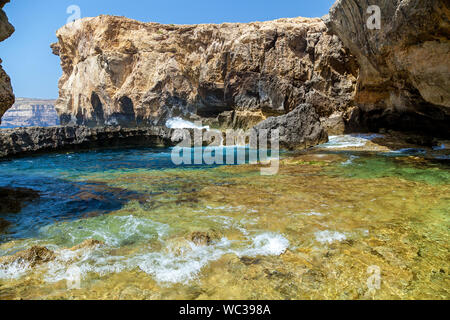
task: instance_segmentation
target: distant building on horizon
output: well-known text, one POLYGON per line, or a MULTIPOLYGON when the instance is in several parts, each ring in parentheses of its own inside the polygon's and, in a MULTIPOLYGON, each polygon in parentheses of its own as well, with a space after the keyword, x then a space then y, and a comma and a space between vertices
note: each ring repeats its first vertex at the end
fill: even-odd
POLYGON ((58 126, 60 123, 59 117, 55 109, 55 100, 30 99, 26 98, 16 98, 16 101, 12 107, 4 114, 0 125, 0 129, 4 129, 22 127, 43 127, 58 126))

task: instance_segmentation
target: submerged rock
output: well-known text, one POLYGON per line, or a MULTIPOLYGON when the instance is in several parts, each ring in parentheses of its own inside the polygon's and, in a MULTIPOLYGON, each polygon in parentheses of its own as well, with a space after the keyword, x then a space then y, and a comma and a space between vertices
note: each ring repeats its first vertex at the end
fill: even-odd
POLYGON ((86 240, 80 244, 71 248, 70 250, 75 251, 82 249, 90 249, 97 248, 97 247, 105 245, 106 244, 102 241, 97 240, 93 239, 89 239, 87 240, 86 240))
POLYGON ((190 240, 195 244, 198 246, 206 246, 211 245, 213 241, 218 239, 219 235, 214 231, 204 232, 196 231, 198 232, 193 232, 190 236, 190 240))
POLYGON ((10 222, 1 218, 0 219, 0 233, 4 232, 11 224, 10 222))
POLYGON ((24 188, 0 188, 0 214, 5 213, 19 213, 23 207, 26 203, 38 199, 40 194, 35 190, 24 188))
POLYGON ((262 130, 279 130, 280 143, 280 147, 290 149, 305 149, 328 141, 328 136, 321 123, 318 115, 312 105, 308 104, 302 104, 293 111, 286 115, 282 116, 269 118, 255 127, 253 128, 260 134, 262 130))
POLYGON ((19 252, 11 256, 0 257, 0 265, 8 265, 16 263, 29 265, 30 267, 34 267, 54 260, 56 256, 54 252, 44 247, 37 246, 33 246, 33 247, 27 250, 19 252))

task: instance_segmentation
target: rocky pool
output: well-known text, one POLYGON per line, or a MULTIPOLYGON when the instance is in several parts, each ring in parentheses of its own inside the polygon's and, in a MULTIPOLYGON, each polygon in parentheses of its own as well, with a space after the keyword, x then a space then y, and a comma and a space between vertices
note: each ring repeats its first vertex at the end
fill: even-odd
POLYGON ((43 155, 0 162, 0 187, 33 189, 39 192, 40 197, 28 203, 18 213, 3 212, 0 217, 10 224, 0 235, 0 299, 328 299, 449 299, 450 152, 444 144, 426 148, 392 140, 380 135, 333 136, 329 143, 303 152, 283 153, 278 175, 262 177, 259 165, 219 166, 174 166, 171 160, 171 150, 150 148, 99 150, 87 152, 43 155), (10 259, 13 255, 33 247, 48 248, 47 259, 10 259))

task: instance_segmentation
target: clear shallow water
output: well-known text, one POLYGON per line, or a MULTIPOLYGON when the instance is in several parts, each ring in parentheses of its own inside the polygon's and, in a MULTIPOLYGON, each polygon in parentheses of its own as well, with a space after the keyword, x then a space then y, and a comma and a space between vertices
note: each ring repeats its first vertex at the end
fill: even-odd
POLYGON ((0 186, 27 187, 41 191, 41 199, 28 205, 18 214, 4 216, 14 224, 2 238, 0 255, 7 255, 37 244, 56 251, 56 261, 35 268, 25 265, 3 266, 0 270, 0 298, 94 298, 201 299, 205 298, 276 299, 316 298, 322 299, 411 298, 448 298, 448 245, 450 173, 447 162, 424 159, 421 151, 382 152, 344 151, 342 144, 353 147, 362 143, 361 137, 346 136, 305 154, 284 155, 278 176, 262 177, 258 166, 193 166, 175 167, 170 160, 170 150, 150 149, 108 150, 69 154, 57 154, 0 162, 0 186), (367 288, 367 268, 373 265, 379 266, 383 275, 382 287, 374 293, 367 288), (73 266, 82 273, 82 287, 76 290, 66 290, 73 266), (89 239, 95 239, 106 243, 101 247, 67 250, 89 239), (209 235, 208 245, 192 241, 195 231, 209 235))
MULTIPOLYGON (((1 241, 39 236, 39 229, 44 226, 59 221, 68 221, 105 214, 115 211, 131 200, 145 201, 148 193, 143 194, 126 188, 112 187, 102 182, 90 181, 87 175, 97 173, 129 172, 173 169, 190 170, 213 168, 214 166, 204 164, 200 165, 174 165, 171 159, 171 149, 140 148, 142 149, 125 149, 99 150, 79 153, 53 154, 35 157, 30 157, 0 162, 0 187, 27 188, 39 191, 41 197, 31 205, 27 206, 18 214, 5 215, 4 218, 13 223, 13 227, 8 230, 8 234, 0 236, 1 241)), ((173 187, 167 184, 158 194, 173 187)), ((230 148, 231 153, 237 154, 237 148, 230 148)), ((194 152, 191 152, 191 162, 194 163, 194 152)), ((226 160, 227 150, 224 150, 224 164, 226 160)))

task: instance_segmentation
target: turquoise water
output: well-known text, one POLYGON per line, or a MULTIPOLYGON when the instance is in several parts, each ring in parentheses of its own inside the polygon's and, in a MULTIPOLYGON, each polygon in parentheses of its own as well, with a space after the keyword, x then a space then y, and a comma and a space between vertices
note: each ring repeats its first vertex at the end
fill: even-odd
MULTIPOLYGON (((97 216, 119 210, 126 203, 133 200, 140 201, 148 195, 118 187, 112 187, 100 182, 93 182, 88 179, 80 178, 93 173, 124 172, 133 172, 137 170, 167 170, 171 169, 190 170, 214 168, 218 165, 207 165, 203 162, 199 165, 194 164, 194 152, 191 152, 191 164, 187 165, 183 164, 178 166, 173 163, 171 158, 172 148, 165 149, 157 148, 96 150, 87 152, 60 154, 60 153, 23 158, 7 161, 0 161, 0 187, 27 188, 40 192, 40 198, 24 208, 20 213, 2 215, 5 219, 13 224, 6 234, 0 234, 0 243, 14 239, 40 237, 40 228, 61 221, 72 221, 78 219, 97 216)), ((238 148, 230 148, 223 151, 224 157, 223 163, 226 163, 227 152, 234 154, 235 160, 238 152, 238 148)), ((247 161, 250 150, 244 148, 247 161)), ((167 184, 167 190, 172 187, 167 184)))

